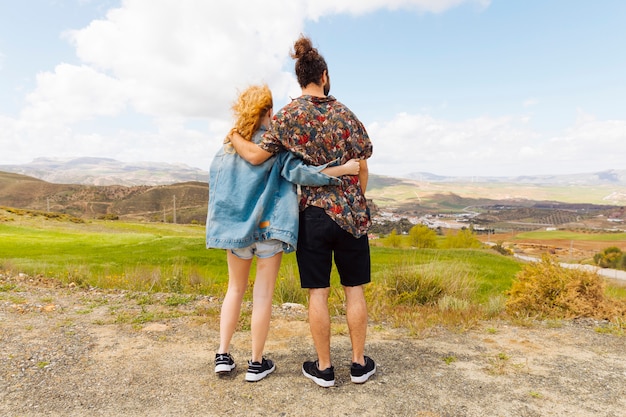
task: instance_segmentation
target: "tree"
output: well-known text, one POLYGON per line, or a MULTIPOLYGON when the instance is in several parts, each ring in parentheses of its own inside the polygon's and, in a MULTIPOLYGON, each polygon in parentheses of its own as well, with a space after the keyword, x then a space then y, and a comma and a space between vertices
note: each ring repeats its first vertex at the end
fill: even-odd
POLYGON ((480 248, 483 244, 475 237, 470 229, 462 229, 456 233, 446 236, 443 245, 446 248, 480 248))
POLYGON ((383 235, 390 234, 394 228, 398 234, 402 234, 409 231, 413 225, 407 218, 402 218, 398 221, 382 220, 384 221, 374 223, 370 229, 371 233, 377 233, 383 235))
POLYGON ((623 255, 622 250, 615 246, 606 248, 600 253, 594 254, 594 262, 599 266, 603 268, 615 268, 619 267, 622 262, 623 255))
POLYGON ((387 244, 392 247, 396 248, 400 246, 401 242, 401 238, 397 233, 396 229, 393 229, 386 239, 387 244))
POLYGON ((420 224, 412 227, 409 231, 409 237, 410 245, 417 248, 437 248, 437 237, 436 232, 432 230, 425 225, 420 224))

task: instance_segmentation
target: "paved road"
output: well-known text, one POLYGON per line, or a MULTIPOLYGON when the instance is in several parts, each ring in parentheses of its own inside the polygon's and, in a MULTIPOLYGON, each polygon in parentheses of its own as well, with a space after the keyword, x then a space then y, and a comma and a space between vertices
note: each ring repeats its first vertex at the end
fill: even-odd
MULTIPOLYGON (((565 268, 577 269, 581 269, 586 270, 592 272, 596 272, 600 275, 609 278, 618 280, 622 280, 626 281, 626 271, 611 269, 604 268, 600 268, 596 266, 590 265, 576 264, 564 263, 560 263, 561 266, 565 268)), ((541 260, 538 258, 528 256, 515 254, 514 256, 519 259, 527 261, 535 262, 541 260)))

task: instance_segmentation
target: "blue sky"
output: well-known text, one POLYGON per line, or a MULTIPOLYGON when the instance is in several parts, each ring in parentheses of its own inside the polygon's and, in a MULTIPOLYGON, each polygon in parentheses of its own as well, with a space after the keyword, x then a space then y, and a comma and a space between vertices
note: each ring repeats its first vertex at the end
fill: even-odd
POLYGON ((374 154, 368 163, 373 174, 400 176, 415 172, 465 176, 506 176, 595 172, 610 169, 626 169, 626 4, 620 0, 591 1, 571 0, 344 0, 260 1, 151 0, 26 0, 1 2, 0 15, 0 164, 22 164, 39 157, 66 158, 97 155, 125 161, 155 161, 185 164, 206 169, 232 122, 229 108, 238 91, 253 83, 267 83, 274 93, 275 111, 300 93, 288 53, 299 33, 308 34, 329 63, 333 95, 350 107, 364 123, 374 144, 374 154))

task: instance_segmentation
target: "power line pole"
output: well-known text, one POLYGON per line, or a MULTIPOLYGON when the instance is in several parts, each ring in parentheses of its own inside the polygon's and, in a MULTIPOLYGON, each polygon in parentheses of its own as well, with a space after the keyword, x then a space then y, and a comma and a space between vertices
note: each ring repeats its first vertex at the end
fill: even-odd
POLYGON ((173 223, 175 224, 177 223, 176 212, 176 197, 174 194, 173 199, 173 223))

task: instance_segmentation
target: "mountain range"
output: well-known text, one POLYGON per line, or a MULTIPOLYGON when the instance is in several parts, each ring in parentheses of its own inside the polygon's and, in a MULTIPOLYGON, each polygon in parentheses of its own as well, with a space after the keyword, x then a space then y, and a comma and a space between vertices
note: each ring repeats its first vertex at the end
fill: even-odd
POLYGON ((104 186, 109 185, 136 186, 143 185, 164 185, 192 181, 208 182, 208 172, 200 169, 181 164, 175 164, 156 162, 139 162, 127 163, 108 158, 88 157, 61 159, 53 158, 38 158, 29 163, 17 165, 0 165, 0 171, 15 173, 40 179, 47 182, 59 184, 75 184, 104 186))
POLYGON ((591 173, 566 174, 560 175, 535 175, 513 176, 473 176, 469 177, 453 176, 443 176, 425 172, 417 172, 408 174, 406 177, 412 179, 430 182, 443 182, 452 183, 459 182, 482 183, 534 184, 541 185, 583 185, 587 186, 600 185, 626 185, 626 170, 610 170, 591 173))
MULTIPOLYGON (((40 179, 51 183, 64 184, 141 186, 142 185, 164 185, 191 181, 208 182, 208 171, 186 165, 157 162, 123 162, 108 158, 91 157, 63 158, 38 158, 26 164, 0 165, 0 171, 15 173, 40 179)), ((626 186, 626 170, 611 170, 597 172, 561 175, 490 176, 445 176, 424 172, 412 172, 400 178, 433 183, 495 183, 549 185, 581 185, 586 186, 603 185, 626 186)))
MULTIPOLYGON (((61 213, 84 219, 120 219, 204 224, 209 193, 208 172, 182 165, 158 163, 129 164, 106 158, 79 158, 67 160, 40 158, 29 164, 0 166, 0 211, 10 208, 30 210, 46 217, 61 213)), ((367 189, 367 195, 373 216, 384 218, 407 217, 468 212, 480 207, 489 212, 488 222, 495 225, 500 217, 526 223, 557 215, 559 222, 598 216, 625 220, 626 194, 625 171, 613 171, 567 176, 531 176, 511 178, 474 179, 438 176, 422 173, 412 174, 419 179, 387 177, 371 174, 367 189)))

